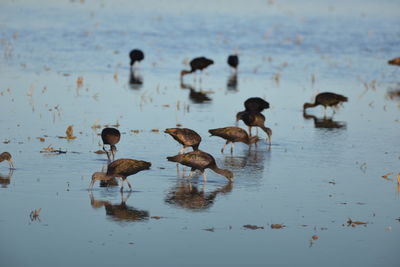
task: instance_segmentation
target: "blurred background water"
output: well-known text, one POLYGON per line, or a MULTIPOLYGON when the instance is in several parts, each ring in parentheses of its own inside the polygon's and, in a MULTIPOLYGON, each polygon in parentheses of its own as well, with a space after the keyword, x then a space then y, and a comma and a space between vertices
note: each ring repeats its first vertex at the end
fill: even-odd
POLYGON ((388 60, 398 56, 399 31, 399 1, 257 1, 45 1, 3 1, 0 5, 0 61, 1 151, 10 151, 17 169, 9 172, 6 162, 0 164, 0 262, 5 266, 81 266, 90 264, 101 266, 132 264, 142 266, 260 266, 264 265, 397 266, 399 261, 399 190, 395 181, 399 170, 399 98, 394 97, 400 89, 398 67, 386 64, 388 60), (93 153, 101 148, 100 129, 92 126, 116 125, 122 133, 116 158, 133 158, 152 162, 151 170, 128 177, 135 191, 121 195, 118 188, 100 188, 97 183, 92 193, 87 191, 92 173, 106 168, 106 156, 93 153), (252 96, 264 97, 272 105, 264 114, 273 133, 271 150, 264 139, 255 147, 237 144, 233 153, 219 151, 225 141, 208 135, 208 129, 234 125, 236 112, 243 110, 243 101, 252 96), (214 155, 220 167, 232 170, 235 175, 234 184, 227 183, 225 178, 209 171, 205 186, 200 175, 189 181, 177 175, 176 165, 165 158, 177 154, 180 145, 162 131, 178 124, 195 130, 204 138, 199 148, 214 155), (349 99, 333 118, 325 119, 321 107, 308 111, 309 116, 303 117, 302 105, 324 90, 346 95, 349 99), (216 62, 204 73, 201 84, 188 74, 180 84, 179 75, 191 58, 205 55, 216 62), (146 55, 133 79, 129 67, 129 50, 141 48, 146 55), (227 55, 238 52, 240 63, 236 86, 231 83, 232 72, 226 63, 227 55), (68 125, 74 125, 75 140, 60 139, 68 125), (48 146, 68 152, 64 154, 39 153, 48 146), (40 208, 39 220, 30 220, 29 213, 40 208), (368 223, 354 227, 347 224, 349 219, 368 223), (256 225, 265 229, 250 230, 243 225, 256 225), (284 224, 283 229, 271 229, 271 224, 284 224))

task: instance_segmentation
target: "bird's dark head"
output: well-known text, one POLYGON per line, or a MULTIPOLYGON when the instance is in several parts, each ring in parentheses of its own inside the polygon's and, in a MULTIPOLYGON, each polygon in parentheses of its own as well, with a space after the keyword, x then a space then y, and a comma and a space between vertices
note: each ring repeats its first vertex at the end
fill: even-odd
POLYGON ((168 128, 166 129, 165 129, 164 133, 166 133, 172 135, 176 133, 176 128, 168 128))
POLYGON ((303 108, 303 110, 306 110, 307 108, 314 107, 314 104, 308 103, 304 103, 303 108))
POLYGON ((233 173, 229 170, 223 170, 224 173, 222 174, 230 181, 228 182, 233 182, 234 178, 234 177, 233 173))
POLYGON ((214 61, 210 59, 207 59, 208 66, 209 65, 215 64, 214 63, 214 61))
POLYGON ((182 70, 180 74, 181 79, 183 76, 191 73, 191 71, 186 70, 182 70))
POLYGON ((236 115, 236 122, 238 122, 242 117, 242 115, 246 112, 242 111, 240 113, 239 111, 236 115))
POLYGON ((249 143, 251 144, 256 143, 261 139, 257 136, 253 136, 249 138, 249 143))

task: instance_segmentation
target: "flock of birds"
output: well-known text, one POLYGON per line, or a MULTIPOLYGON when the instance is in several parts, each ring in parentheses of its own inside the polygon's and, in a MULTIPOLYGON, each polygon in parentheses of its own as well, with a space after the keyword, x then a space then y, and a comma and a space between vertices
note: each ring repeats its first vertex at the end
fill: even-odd
MULTIPOLYGON (((271 146, 271 142, 272 130, 265 126, 265 117, 261 112, 270 107, 269 103, 260 97, 252 97, 247 99, 244 103, 245 110, 241 111, 236 114, 236 125, 241 119, 248 127, 248 133, 242 128, 235 126, 213 129, 208 130, 211 136, 217 136, 222 138, 226 141, 221 150, 222 154, 227 145, 231 144, 231 153, 233 153, 234 143, 241 142, 249 145, 257 143, 260 139, 257 133, 254 137, 251 131, 253 127, 261 128, 267 135, 268 146, 271 146)), ((175 162, 192 168, 190 169, 189 179, 197 169, 204 176, 204 182, 206 182, 206 177, 205 170, 210 169, 215 172, 226 177, 230 183, 233 181, 234 174, 229 170, 222 169, 218 167, 214 158, 212 155, 199 149, 199 146, 202 140, 200 135, 191 129, 185 128, 168 128, 163 132, 172 136, 182 147, 177 155, 170 157, 166 157, 168 161, 175 162), (184 153, 188 147, 192 147, 193 151, 184 153)), ((116 148, 116 144, 120 141, 121 135, 119 129, 106 127, 102 131, 101 136, 103 143, 103 149, 107 155, 109 164, 106 172, 95 172, 92 176, 89 186, 90 191, 97 180, 106 184, 117 178, 122 178, 121 191, 122 193, 125 180, 132 191, 132 187, 127 178, 127 177, 141 171, 150 169, 152 163, 144 161, 125 158, 115 160, 116 148), (107 144, 110 150, 105 149, 107 144)), ((320 105, 325 108, 330 107, 335 108, 340 104, 349 100, 345 96, 329 92, 317 94, 314 103, 305 103, 303 107, 304 113, 307 109, 320 105)), ((181 70, 181 81, 185 75, 202 71, 214 63, 213 60, 203 57, 198 57, 190 60, 190 70, 181 70)), ((131 60, 130 63, 131 69, 136 63, 144 60, 144 53, 138 49, 133 49, 129 55, 131 60)), ((236 71, 239 64, 239 59, 237 55, 230 55, 227 60, 228 65, 236 71)), ((10 169, 14 169, 11 153, 6 152, 0 153, 0 162, 4 161, 8 161, 10 169)))

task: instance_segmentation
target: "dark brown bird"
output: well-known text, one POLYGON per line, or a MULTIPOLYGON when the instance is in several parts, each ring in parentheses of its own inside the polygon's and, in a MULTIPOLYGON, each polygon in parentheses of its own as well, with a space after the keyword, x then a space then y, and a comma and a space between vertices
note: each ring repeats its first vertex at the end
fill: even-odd
POLYGON ((260 113, 255 113, 246 111, 242 113, 241 118, 245 124, 249 127, 249 134, 251 137, 251 128, 254 127, 258 127, 260 128, 267 134, 269 142, 269 145, 271 145, 271 141, 272 131, 270 128, 266 127, 265 126, 265 116, 260 113))
POLYGON ((207 153, 200 150, 195 151, 170 157, 167 157, 168 161, 176 162, 181 164, 187 166, 191 167, 189 178, 191 178, 195 170, 199 170, 203 175, 205 183, 206 181, 205 169, 208 168, 219 174, 225 176, 231 183, 233 180, 233 174, 231 171, 218 168, 215 161, 214 157, 207 153))
POLYGON ((114 128, 104 128, 102 131, 101 136, 103 143, 103 150, 106 152, 109 162, 114 161, 115 157, 115 154, 117 150, 115 145, 120 141, 120 139, 121 135, 119 130, 114 128), (105 148, 105 145, 110 145, 110 151, 107 151, 105 148), (111 151, 112 159, 111 161, 109 154, 111 151))
POLYGON ((236 72, 237 70, 237 68, 239 64, 239 59, 237 55, 235 54, 233 55, 229 55, 227 59, 227 61, 228 65, 234 69, 236 72))
POLYGON ((130 57, 130 65, 131 67, 136 63, 134 62, 139 62, 143 60, 144 58, 144 54, 141 50, 137 49, 135 49, 131 51, 129 55, 130 57))
POLYGON ((226 146, 230 143, 231 143, 231 153, 233 153, 233 149, 235 141, 236 142, 242 142, 249 145, 255 143, 260 139, 256 136, 249 137, 249 136, 246 131, 241 128, 237 127, 223 127, 225 128, 210 129, 209 132, 212 136, 217 136, 227 140, 221 150, 221 153, 223 153, 226 146))
POLYGON ((180 150, 179 153, 180 154, 184 153, 186 148, 192 146, 193 150, 197 150, 201 141, 201 137, 198 133, 193 130, 186 128, 167 128, 164 132, 164 133, 168 133, 170 135, 183 146, 180 150))
POLYGON ((236 116, 236 121, 238 121, 241 119, 241 115, 245 112, 249 112, 258 113, 262 112, 265 109, 269 109, 270 106, 268 102, 263 99, 259 97, 250 97, 252 98, 248 98, 244 103, 245 110, 237 113, 236 116))
POLYGON ((199 57, 195 58, 190 61, 190 65, 191 69, 189 70, 182 70, 181 73, 181 79, 182 79, 184 75, 192 73, 198 71, 196 70, 200 70, 201 72, 210 65, 214 64, 214 61, 205 57, 199 57))
POLYGON ((92 175, 92 179, 88 189, 92 189, 94 184, 96 180, 102 181, 107 181, 115 177, 119 177, 122 178, 121 191, 122 193, 123 189, 123 184, 126 180, 131 191, 132 191, 131 185, 127 179, 127 177, 141 171, 150 169, 151 163, 149 162, 137 160, 129 159, 118 159, 109 164, 107 169, 107 173, 96 172, 92 175))
POLYGON ((8 161, 9 165, 10 170, 11 169, 15 169, 13 163, 12 157, 10 153, 8 152, 4 152, 0 154, 0 162, 4 161, 4 160, 8 161))
POLYGON ((400 66, 400 57, 396 57, 398 58, 395 58, 391 60, 388 61, 388 64, 393 65, 395 65, 400 66))
MULTIPOLYGON (((313 103, 305 103, 303 106, 303 111, 304 111, 308 108, 317 107, 315 106, 322 105, 324 108, 325 113, 328 106, 334 108, 338 106, 337 105, 348 101, 348 98, 342 95, 337 94, 329 92, 325 92, 323 93, 319 93, 315 98, 315 102, 313 103)), ((333 108, 333 112, 335 113, 335 111, 333 108)))

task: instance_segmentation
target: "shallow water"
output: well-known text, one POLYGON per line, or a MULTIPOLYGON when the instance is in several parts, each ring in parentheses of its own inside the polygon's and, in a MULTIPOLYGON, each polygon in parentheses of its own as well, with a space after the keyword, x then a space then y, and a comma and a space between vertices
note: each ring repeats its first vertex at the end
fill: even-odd
POLYGON ((132 264, 143 266, 261 266, 265 265, 358 266, 397 266, 400 231, 399 212, 400 190, 397 186, 399 159, 400 101, 390 96, 391 91, 400 90, 398 67, 387 65, 387 60, 397 57, 400 31, 395 27, 400 21, 395 11, 400 5, 395 1, 352 1, 327 1, 327 5, 301 5, 294 1, 251 1, 245 5, 238 1, 205 2, 204 6, 190 0, 185 5, 173 0, 170 5, 156 1, 132 3, 128 1, 108 2, 75 1, 56 4, 44 1, 6 1, 0 5, 0 61, 1 151, 10 151, 17 169, 9 173, 7 163, 0 164, 0 262, 5 266, 82 266, 90 264, 101 266, 132 264), (100 130, 92 125, 117 125, 123 134, 118 146, 117 158, 133 158, 152 162, 152 168, 128 178, 135 190, 121 194, 118 188, 100 188, 97 183, 92 193, 87 191, 92 173, 106 168, 106 156, 93 153, 101 148, 100 130), (217 137, 209 137, 208 129, 234 125, 235 113, 243 109, 243 100, 253 96, 265 97, 272 106, 264 114, 273 133, 271 149, 267 149, 264 132, 258 132, 263 139, 256 148, 237 143, 233 153, 219 153, 224 141, 217 137), (207 170, 207 184, 200 175, 189 181, 177 175, 176 165, 165 158, 176 154, 181 147, 162 130, 179 124, 197 131, 204 138, 200 148, 214 155, 219 166, 234 171, 235 181, 230 185, 224 177, 207 170), (324 90, 346 95, 349 99, 331 120, 323 120, 323 108, 310 109, 306 118, 302 113, 302 105, 324 90), (215 59, 215 64, 208 68, 200 84, 188 75, 182 87, 179 81, 179 71, 187 67, 183 61, 202 55, 215 59), (130 84, 128 52, 135 47, 142 48, 146 57, 135 74, 142 80, 142 84, 130 84), (227 86, 231 73, 226 63, 227 54, 238 52, 241 60, 236 87, 227 86), (60 139, 68 125, 74 125, 75 140, 60 139), (39 153, 48 146, 68 152, 64 154, 39 153), (349 219, 368 223, 352 227, 346 223, 349 219), (39 219, 31 220, 29 214, 40 207, 39 219), (250 230, 243 225, 256 225, 265 229, 250 230), (284 224, 283 229, 272 229, 270 224, 284 224), (82 87, 77 85, 77 77, 83 77, 82 87), (388 172, 391 180, 382 178, 388 172), (314 234, 319 239, 311 241, 314 234))

